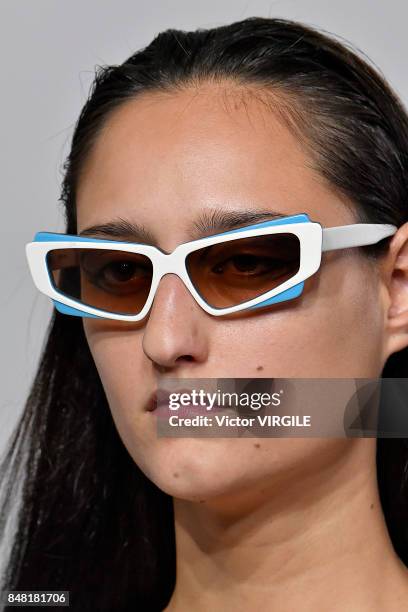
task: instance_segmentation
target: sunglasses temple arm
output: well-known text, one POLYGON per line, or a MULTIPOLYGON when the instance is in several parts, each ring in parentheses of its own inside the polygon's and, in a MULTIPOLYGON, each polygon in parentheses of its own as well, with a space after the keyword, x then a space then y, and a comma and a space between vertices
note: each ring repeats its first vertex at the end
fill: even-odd
POLYGON ((376 243, 383 239, 396 233, 398 227, 388 224, 372 224, 363 223, 357 224, 341 226, 330 228, 324 228, 322 231, 322 252, 344 248, 362 246, 376 243))

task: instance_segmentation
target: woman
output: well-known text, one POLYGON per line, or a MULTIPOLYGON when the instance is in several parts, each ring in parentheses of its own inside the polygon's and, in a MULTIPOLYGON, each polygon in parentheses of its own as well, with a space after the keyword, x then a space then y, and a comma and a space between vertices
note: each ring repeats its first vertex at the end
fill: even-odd
MULTIPOLYGON (((75 128, 62 189, 67 235, 154 245, 167 254, 191 240, 271 220, 305 214, 324 228, 363 223, 395 227, 396 231, 375 243, 323 252, 319 269, 306 278, 302 292, 295 298, 213 317, 175 273, 162 276, 146 316, 138 320, 86 316, 57 304, 35 382, 3 469, 9 487, 2 512, 6 519, 25 464, 24 496, 15 543, 3 589, 69 590, 73 610, 280 610, 316 610, 403 611, 408 605, 407 495, 404 472, 408 453, 404 439, 272 438, 258 442, 252 438, 158 438, 150 403, 158 378, 275 377, 325 378, 406 377, 408 364, 408 209, 406 201, 408 168, 408 118, 401 104, 382 78, 352 50, 310 27, 281 19, 251 18, 223 27, 192 32, 167 30, 121 65, 101 68, 75 128)), ((222 264, 217 274, 261 274, 268 260, 244 258, 222 264)), ((124 265, 109 282, 133 279, 134 268, 124 265)), ((151 278, 150 260, 143 259, 143 279, 151 278)), ((124 310, 105 304, 115 315, 124 310)), ((90 297, 87 305, 104 307, 90 297)))

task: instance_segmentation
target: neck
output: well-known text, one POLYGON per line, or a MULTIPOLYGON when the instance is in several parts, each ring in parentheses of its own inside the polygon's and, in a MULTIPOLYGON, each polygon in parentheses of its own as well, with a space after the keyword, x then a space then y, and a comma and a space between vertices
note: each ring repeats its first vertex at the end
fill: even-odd
POLYGON ((329 610, 333 612, 348 610, 371 611, 406 609, 408 598, 408 573, 392 547, 379 499, 375 461, 376 439, 371 439, 346 440, 349 448, 341 457, 316 472, 293 478, 286 476, 280 484, 278 479, 226 495, 213 497, 201 503, 174 498, 177 565, 177 582, 172 598, 165 612, 176 612, 192 609, 198 612, 210 609, 215 612, 230 609, 238 611, 264 609, 274 612, 329 610))

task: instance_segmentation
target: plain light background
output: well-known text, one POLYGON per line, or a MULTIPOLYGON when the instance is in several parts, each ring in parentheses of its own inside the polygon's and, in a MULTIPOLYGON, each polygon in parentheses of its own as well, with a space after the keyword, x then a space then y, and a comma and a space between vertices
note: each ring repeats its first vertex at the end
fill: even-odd
POLYGON ((254 15, 292 18, 323 29, 347 40, 364 52, 383 73, 405 103, 408 99, 408 80, 407 73, 408 39, 406 32, 408 17, 408 3, 404 0, 284 0, 275 2, 258 0, 209 0, 205 2, 176 0, 64 0, 3 0, 0 4, 1 96, 0 131, 1 135, 1 208, 2 212, 0 273, 1 277, 0 310, 1 363, 0 412, 0 453, 21 411, 35 372, 52 307, 50 299, 37 293, 29 275, 24 248, 38 230, 65 231, 59 198, 63 163, 68 152, 74 124, 87 97, 96 65, 120 63, 138 49, 148 44, 157 33, 171 27, 188 30, 222 25, 254 15))

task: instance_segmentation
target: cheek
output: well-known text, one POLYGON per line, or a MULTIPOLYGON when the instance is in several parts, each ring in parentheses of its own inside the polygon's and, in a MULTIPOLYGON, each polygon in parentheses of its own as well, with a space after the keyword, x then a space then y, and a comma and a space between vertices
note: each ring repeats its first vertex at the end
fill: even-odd
POLYGON ((140 332, 135 330, 131 332, 116 329, 108 322, 99 322, 83 319, 84 332, 112 412, 117 412, 126 399, 131 400, 134 410, 141 410, 146 400, 146 395, 152 390, 147 388, 146 379, 143 370, 145 363, 142 347, 142 336, 140 332))
POLYGON ((368 262, 352 255, 346 255, 330 267, 323 271, 320 285, 312 300, 308 318, 306 308, 303 319, 306 327, 309 319, 310 347, 309 355, 314 371, 319 365, 323 375, 337 377, 363 378, 377 377, 381 370, 381 349, 383 338, 383 315, 375 271, 368 262))
POLYGON ((317 275, 307 280, 304 291, 299 299, 277 305, 263 314, 243 322, 231 331, 228 340, 230 358, 229 367, 235 372, 230 376, 330 378, 378 377, 382 369, 381 356, 383 336, 383 316, 376 277, 370 265, 352 256, 346 256, 332 262, 317 275))
POLYGON ((152 456, 157 456, 155 449, 158 443, 156 429, 153 425, 152 417, 145 412, 145 404, 154 387, 154 381, 149 382, 144 371, 146 358, 142 349, 142 334, 134 330, 129 333, 123 330, 119 330, 109 322, 94 321, 83 318, 84 332, 103 386, 115 427, 124 445, 137 465, 150 477, 149 468, 152 456))

